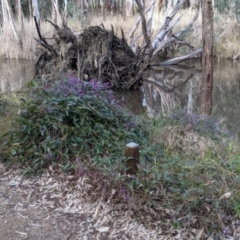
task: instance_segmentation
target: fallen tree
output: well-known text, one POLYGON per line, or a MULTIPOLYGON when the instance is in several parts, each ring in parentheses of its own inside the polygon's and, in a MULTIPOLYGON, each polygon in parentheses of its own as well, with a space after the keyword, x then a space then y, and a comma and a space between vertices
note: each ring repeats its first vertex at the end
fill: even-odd
POLYGON ((65 74, 70 72, 85 80, 96 78, 100 79, 104 82, 109 82, 112 88, 119 89, 136 89, 142 84, 144 71, 149 67, 158 53, 173 43, 189 47, 191 53, 168 61, 160 63, 160 65, 178 64, 180 62, 195 56, 201 53, 201 48, 195 49, 195 47, 181 40, 183 34, 191 28, 199 13, 199 8, 196 8, 196 13, 185 29, 174 35, 172 32, 173 27, 180 21, 181 17, 174 19, 177 13, 181 8, 185 0, 181 0, 172 10, 171 5, 171 1, 169 1, 165 14, 162 26, 158 32, 156 37, 152 38, 152 22, 153 12, 157 0, 153 0, 147 9, 139 0, 135 0, 138 7, 140 16, 128 37, 128 42, 122 30, 122 37, 116 37, 113 26, 111 30, 106 30, 103 25, 90 27, 86 29, 79 35, 75 35, 67 25, 63 23, 61 28, 57 25, 47 20, 55 29, 55 33, 53 37, 55 43, 49 44, 42 35, 38 27, 37 21, 35 18, 36 27, 40 39, 36 39, 42 48, 42 52, 36 64, 36 76, 40 78, 59 78, 65 74), (138 36, 134 37, 136 31, 139 27, 141 22, 141 32, 138 36), (140 46, 139 42, 142 36, 144 41, 140 46))
MULTIPOLYGON (((87 80, 95 78, 110 82, 112 88, 127 89, 127 84, 131 78, 135 78, 140 66, 139 62, 141 58, 138 54, 137 56, 128 45, 123 34, 122 38, 118 38, 114 33, 113 29, 109 31, 102 26, 96 26, 85 29, 81 35, 75 36, 70 29, 65 26, 61 29, 54 25, 56 32, 54 37, 55 41, 55 45, 50 47, 41 41, 41 44, 48 50, 43 53, 36 65, 37 75, 51 75, 51 77, 58 78, 64 73, 68 72, 70 70, 76 73, 78 77, 87 80)), ((131 86, 137 88, 141 82, 140 77, 137 82, 136 86, 131 86)))

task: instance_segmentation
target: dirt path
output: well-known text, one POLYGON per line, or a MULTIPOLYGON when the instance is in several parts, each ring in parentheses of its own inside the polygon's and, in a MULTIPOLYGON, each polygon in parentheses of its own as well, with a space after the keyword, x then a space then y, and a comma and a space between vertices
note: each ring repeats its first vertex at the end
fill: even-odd
POLYGON ((86 186, 84 178, 79 179, 72 185, 73 176, 56 176, 54 177, 46 175, 29 179, 24 179, 14 170, 6 171, 3 165, 0 165, 0 240, 19 240, 23 239, 40 240, 66 240, 85 239, 90 240, 103 239, 136 239, 134 240, 147 239, 194 239, 202 233, 198 231, 175 230, 171 229, 163 234, 158 222, 152 224, 156 227, 148 229, 130 217, 132 212, 126 211, 117 210, 108 204, 100 201, 93 203, 87 203, 85 195, 86 193, 85 189, 92 186, 86 186))

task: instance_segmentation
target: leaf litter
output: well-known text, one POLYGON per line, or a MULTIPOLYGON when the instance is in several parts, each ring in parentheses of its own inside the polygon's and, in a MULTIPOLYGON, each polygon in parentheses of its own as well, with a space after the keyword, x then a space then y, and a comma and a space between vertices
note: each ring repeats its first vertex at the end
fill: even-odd
MULTIPOLYGON (((134 208, 134 203, 118 204, 112 204, 111 201, 105 201, 100 197, 91 202, 91 190, 95 189, 89 182, 86 176, 76 177, 63 174, 55 174, 47 172, 41 176, 37 176, 26 179, 19 174, 19 169, 15 168, 6 169, 5 165, 0 165, 0 224, 1 240, 18 239, 52 239, 112 239, 171 239, 212 239, 211 237, 207 238, 203 228, 198 230, 197 229, 177 228, 168 223, 166 216, 173 213, 168 209, 161 209, 157 212, 137 205, 134 208), (10 184, 15 181, 19 184, 10 184), (159 213, 163 214, 160 217, 159 213)), ((234 224, 236 231, 232 235, 234 238, 237 234, 240 225, 234 224)), ((230 237, 220 239, 236 239, 230 237)), ((114 195, 115 191, 113 188, 112 192, 114 195)))

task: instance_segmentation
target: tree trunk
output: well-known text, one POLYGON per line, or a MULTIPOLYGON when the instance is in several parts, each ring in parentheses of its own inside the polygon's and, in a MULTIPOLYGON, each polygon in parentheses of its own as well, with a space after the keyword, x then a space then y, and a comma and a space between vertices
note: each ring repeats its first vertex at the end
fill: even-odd
POLYGON ((14 7, 16 19, 20 25, 21 22, 21 10, 20 12, 21 6, 21 1, 19 0, 15 0, 14 7))
POLYGON ((186 9, 190 7, 190 1, 189 0, 185 0, 185 2, 183 4, 183 8, 186 9))
POLYGON ((84 0, 81 0, 81 6, 80 4, 81 8, 81 23, 83 29, 84 21, 84 0))
POLYGON ((104 3, 104 12, 111 12, 111 5, 112 1, 110 0, 105 0, 104 3))
POLYGON ((12 11, 8 2, 8 0, 3 0, 3 8, 5 5, 5 9, 8 16, 8 21, 10 21, 5 24, 10 24, 12 28, 14 36, 15 36, 15 38, 20 46, 22 47, 22 41, 16 29, 14 22, 12 11))
POLYGON ((95 4, 98 15, 99 14, 101 7, 100 0, 96 0, 96 4, 95 4))
POLYGON ((25 35, 25 31, 23 17, 23 12, 21 2, 21 0, 16 0, 17 18, 18 22, 20 26, 20 38, 22 39, 25 35))
POLYGON ((32 0, 32 6, 33 12, 33 16, 36 17, 38 25, 39 27, 40 25, 40 14, 38 0, 32 0))
POLYGON ((125 8, 126 4, 126 2, 127 1, 123 0, 121 2, 121 13, 125 20, 126 16, 126 6, 125 8))
POLYGON ((56 10, 54 4, 54 0, 51 0, 51 21, 55 24, 57 24, 57 15, 56 10))
POLYGON ((151 37, 152 33, 152 23, 153 15, 155 7, 155 5, 157 1, 158 0, 152 0, 151 2, 151 6, 149 12, 148 11, 147 26, 148 36, 151 37))
POLYGON ((54 10, 55 17, 54 15, 51 17, 54 17, 54 19, 57 25, 60 24, 58 25, 62 25, 62 19, 61 15, 59 11, 59 0, 52 0, 52 3, 54 10))
POLYGON ((126 6, 126 12, 128 16, 134 16, 135 14, 135 0, 129 0, 131 1, 127 3, 126 6))
POLYGON ((216 1, 212 0, 212 6, 214 10, 215 3, 215 2, 216 1))
POLYGON ((116 0, 112 0, 111 5, 111 14, 114 15, 117 13, 117 5, 116 0))
POLYGON ((2 14, 2 29, 5 30, 6 25, 7 21, 7 17, 6 10, 4 6, 4 0, 1 0, 2 14))
POLYGON ((67 5, 68 7, 68 0, 64 0, 64 8, 63 17, 63 21, 66 25, 67 24, 68 16, 67 5))
POLYGON ((29 5, 29 17, 31 21, 32 19, 33 14, 32 5, 32 0, 28 0, 28 5, 29 3, 28 7, 29 5))
POLYGON ((201 106, 200 106, 202 115, 203 114, 209 114, 209 116, 212 112, 212 100, 213 78, 213 15, 212 0, 203 0, 202 3, 202 36, 203 42, 202 57, 202 73, 201 94, 201 106))

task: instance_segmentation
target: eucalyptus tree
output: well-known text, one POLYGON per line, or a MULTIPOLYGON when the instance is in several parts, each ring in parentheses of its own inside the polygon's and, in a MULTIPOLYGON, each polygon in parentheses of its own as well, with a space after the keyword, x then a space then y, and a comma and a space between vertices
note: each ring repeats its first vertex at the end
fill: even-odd
POLYGON ((211 114, 212 112, 212 101, 213 79, 213 9, 212 0, 202 0, 202 37, 203 41, 202 46, 203 44, 202 57, 202 73, 201 94, 201 106, 200 106, 202 115, 203 114, 211 114))
POLYGON ((64 0, 64 4, 63 17, 63 22, 66 23, 67 23, 68 15, 68 9, 67 11, 68 7, 68 0, 64 0))
POLYGON ((135 0, 127 0, 125 5, 126 9, 126 15, 131 16, 135 15, 136 11, 136 5, 135 0))
POLYGON ((52 21, 52 22, 56 24, 60 24, 60 25, 62 24, 62 20, 60 12, 59 0, 51 0, 52 12, 52 17, 51 15, 52 21))
POLYGON ((11 26, 14 36, 18 44, 22 47, 22 39, 17 30, 15 24, 12 9, 8 1, 9 0, 2 0, 1 2, 2 6, 2 10, 4 18, 3 23, 3 30, 5 30, 6 26, 9 25, 11 26))
POLYGON ((37 21, 38 25, 40 25, 40 15, 39 4, 38 0, 32 0, 32 5, 33 13, 33 17, 35 17, 37 21))
POLYGON ((31 19, 33 15, 32 4, 32 0, 28 0, 29 14, 30 19, 31 19))
POLYGON ((5 0, 1 0, 0 3, 1 1, 1 10, 2 24, 2 28, 4 31, 6 24, 7 20, 7 16, 5 15, 7 15, 4 3, 3 1, 5 0))
POLYGON ((20 25, 22 24, 22 20, 23 16, 22 7, 21 0, 14 0, 15 4, 14 3, 15 15, 15 19, 17 19, 17 20, 20 25))

